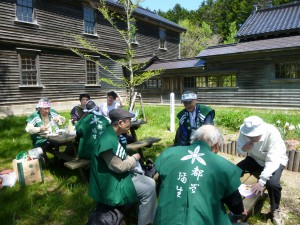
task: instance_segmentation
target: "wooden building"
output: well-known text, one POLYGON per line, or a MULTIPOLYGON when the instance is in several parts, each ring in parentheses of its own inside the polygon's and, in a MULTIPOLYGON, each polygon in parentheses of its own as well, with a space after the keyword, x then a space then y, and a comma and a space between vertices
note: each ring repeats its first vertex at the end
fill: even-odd
MULTIPOLYGON (((118 58, 124 56, 125 45, 119 35, 92 5, 89 0, 0 0, 0 81, 1 88, 0 115, 31 113, 35 108, 37 101, 42 97, 48 97, 56 110, 71 109, 74 105, 79 103, 78 99, 80 93, 89 93, 96 102, 103 101, 108 91, 117 89, 99 82, 99 76, 106 76, 105 72, 98 68, 94 62, 87 61, 71 52, 70 47, 77 47, 70 34, 82 35, 97 46, 97 48, 113 57, 118 58)), ((186 30, 174 23, 165 19, 150 11, 139 7, 135 13, 137 32, 135 41, 133 45, 137 58, 154 54, 160 58, 170 59, 179 58, 180 42, 180 34, 186 30)), ((102 57, 95 55, 103 63, 120 76, 124 75, 121 67, 102 57)), ((107 0, 108 5, 117 12, 122 12, 122 6, 114 0, 107 0)), ((119 89, 120 93, 125 94, 125 89, 119 89)))
MULTIPOLYGON (((199 102, 216 105, 229 105, 253 107, 261 107, 292 108, 300 109, 300 1, 283 5, 254 11, 242 26, 236 35, 237 43, 233 44, 215 46, 209 47, 201 52, 195 59, 162 60, 158 60, 146 69, 161 68, 167 69, 158 77, 156 77, 157 81, 149 81, 159 86, 159 96, 156 98, 162 102, 168 102, 169 100, 165 90, 169 90, 175 92, 179 103, 180 94, 187 90, 192 90, 197 92, 199 102), (182 68, 177 68, 179 63, 182 68)), ((144 85, 140 87, 140 92, 146 97, 149 92, 148 87, 144 85)), ((155 93, 155 89, 150 88, 151 92, 155 93)))

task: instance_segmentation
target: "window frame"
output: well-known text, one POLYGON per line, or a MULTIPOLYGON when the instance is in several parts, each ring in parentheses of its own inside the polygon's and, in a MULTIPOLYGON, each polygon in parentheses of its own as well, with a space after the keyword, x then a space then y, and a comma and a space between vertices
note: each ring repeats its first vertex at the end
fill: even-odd
MULTIPOLYGON (((99 65, 95 62, 91 60, 85 59, 85 71, 86 81, 85 86, 95 87, 96 86, 101 86, 100 82, 99 78, 100 80, 100 72, 99 65), (88 83, 89 78, 88 77, 90 73, 91 75, 91 73, 95 74, 95 83, 88 83), (93 72, 89 72, 88 69, 89 68, 88 65, 90 63, 94 63, 95 71, 93 72)), ((100 57, 93 57, 93 58, 95 61, 99 59, 98 58, 100 59, 100 57)))
POLYGON ((23 4, 18 4, 18 1, 20 0, 17 0, 15 4, 15 22, 28 24, 32 24, 36 25, 37 23, 36 10, 34 6, 35 6, 35 0, 22 0, 27 2, 30 1, 31 1, 31 7, 23 4), (22 9, 22 13, 26 13, 24 12, 24 8, 29 9, 33 10, 32 11, 31 20, 33 21, 28 20, 24 20, 20 19, 18 15, 18 10, 20 6, 23 10, 22 9))
POLYGON ((195 76, 187 76, 183 78, 183 88, 205 88, 209 89, 218 88, 236 88, 238 87, 237 80, 237 73, 235 72, 231 72, 229 73, 214 73, 206 74, 195 76), (220 84, 221 77, 226 77, 225 76, 232 77, 230 78, 231 86, 224 86, 224 82, 223 82, 221 87, 220 84), (210 86, 210 78, 215 78, 216 80, 216 86, 210 86), (205 86, 201 85, 201 84, 205 83, 205 86), (203 83, 203 79, 204 77, 205 81, 203 83), (186 85, 188 84, 195 84, 193 85, 186 85), (233 78, 233 77, 235 77, 235 82, 233 78), (197 78, 199 78, 198 82, 197 79, 197 78), (235 83, 235 86, 232 85, 235 83), (193 80, 194 78, 194 82, 193 80), (202 82, 201 80, 202 78, 202 82))
POLYGON ((131 26, 133 26, 135 30, 135 31, 136 32, 132 33, 132 37, 131 44, 135 45, 139 45, 138 39, 137 38, 138 34, 137 31, 137 27, 136 22, 132 21, 131 24, 131 26))
MULTIPOLYGON (((97 36, 97 31, 96 26, 97 28, 96 17, 96 13, 94 9, 94 8, 84 5, 83 8, 83 34, 87 35, 96 36, 97 36), (86 13, 85 13, 87 9, 90 10, 92 10, 92 13, 94 21, 92 22, 86 19, 86 13), (86 23, 93 23, 93 33, 86 32, 86 23)), ((88 19, 90 19, 89 17, 88 19)))
POLYGON ((295 58, 295 60, 277 62, 276 61, 274 66, 275 70, 275 80, 280 80, 295 81, 300 80, 300 60, 296 60, 295 58), (287 67, 293 67, 295 68, 291 68, 287 69, 287 67), (285 67, 282 72, 282 68, 280 67, 285 67), (295 74, 292 74, 293 73, 295 74))
MULTIPOLYGON (((18 48, 17 49, 18 58, 19 70, 19 76, 20 82, 19 87, 22 88, 43 88, 43 86, 41 83, 40 64, 40 54, 41 50, 19 48, 18 48), (35 64, 35 70, 33 71, 36 71, 36 79, 35 77, 36 83, 34 84, 28 84, 28 81, 27 81, 27 85, 25 82, 24 84, 24 78, 23 80, 24 75, 23 70, 24 72, 23 60, 23 56, 25 56, 31 58, 31 59, 34 58, 35 64)), ((25 69, 26 77, 28 79, 29 73, 27 73, 26 72, 26 70, 25 69)), ((30 72, 30 70, 27 71, 30 72)))
POLYGON ((167 34, 166 33, 166 29, 160 27, 159 30, 159 49, 166 50, 167 50, 166 38, 167 34))
POLYGON ((151 78, 147 80, 140 85, 138 86, 142 89, 154 89, 161 88, 162 86, 162 81, 161 77, 151 77, 151 78))

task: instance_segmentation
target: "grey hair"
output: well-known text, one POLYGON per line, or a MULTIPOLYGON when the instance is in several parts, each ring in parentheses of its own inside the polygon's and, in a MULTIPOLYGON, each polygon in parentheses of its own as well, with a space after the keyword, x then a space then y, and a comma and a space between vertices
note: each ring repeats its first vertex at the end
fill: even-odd
POLYGON ((203 125, 195 131, 193 135, 191 137, 191 143, 192 143, 197 140, 202 140, 206 142, 211 146, 217 145, 218 143, 220 147, 223 143, 223 139, 222 135, 220 131, 216 126, 212 125, 203 125))

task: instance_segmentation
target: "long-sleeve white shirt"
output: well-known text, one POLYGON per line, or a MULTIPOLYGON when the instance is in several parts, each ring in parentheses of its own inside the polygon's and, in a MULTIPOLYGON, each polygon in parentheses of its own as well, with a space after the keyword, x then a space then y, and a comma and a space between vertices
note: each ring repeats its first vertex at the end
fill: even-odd
MULTIPOLYGON (((280 165, 287 166, 288 158, 286 152, 286 147, 284 142, 279 132, 276 127, 270 124, 264 123, 265 128, 261 138, 258 142, 254 142, 253 148, 248 152, 248 156, 252 157, 258 164, 264 167, 264 169, 260 175, 259 184, 265 185, 272 175, 279 167, 280 165)), ((241 133, 240 132, 237 145, 237 149, 240 154, 247 154, 241 149, 245 144, 251 140, 248 137, 241 133)))

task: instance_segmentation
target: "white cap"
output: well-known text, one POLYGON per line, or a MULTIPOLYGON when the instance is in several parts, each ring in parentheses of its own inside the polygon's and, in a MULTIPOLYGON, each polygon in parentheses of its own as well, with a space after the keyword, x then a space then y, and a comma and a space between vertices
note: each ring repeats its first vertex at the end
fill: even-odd
POLYGON ((244 119, 244 123, 240 128, 240 132, 245 135, 250 137, 254 137, 262 135, 264 131, 265 125, 264 121, 259 117, 257 116, 251 116, 244 119))

